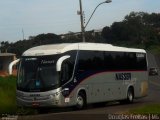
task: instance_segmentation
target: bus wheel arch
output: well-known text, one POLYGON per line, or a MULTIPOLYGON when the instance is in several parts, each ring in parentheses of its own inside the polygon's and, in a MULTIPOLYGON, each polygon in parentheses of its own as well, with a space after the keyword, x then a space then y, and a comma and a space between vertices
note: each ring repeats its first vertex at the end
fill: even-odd
POLYGON ((134 87, 133 86, 129 86, 128 88, 127 95, 127 103, 133 103, 134 95, 134 87))
POLYGON ((77 95, 76 98, 76 108, 79 109, 84 109, 86 107, 87 103, 87 98, 86 91, 84 89, 80 89, 82 90, 79 90, 77 95))

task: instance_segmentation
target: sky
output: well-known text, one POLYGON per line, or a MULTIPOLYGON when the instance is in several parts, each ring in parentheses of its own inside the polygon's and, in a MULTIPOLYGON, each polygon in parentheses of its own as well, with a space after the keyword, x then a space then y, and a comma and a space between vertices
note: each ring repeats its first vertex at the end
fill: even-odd
MULTIPOLYGON (((3 41, 15 42, 23 39, 23 34, 25 39, 27 39, 31 36, 35 36, 39 34, 53 33, 58 35, 70 32, 81 32, 80 21, 80 16, 76 14, 79 9, 79 0, 0 0, 0 42, 3 41)), ((126 15, 133 11, 135 12, 139 12, 141 11, 151 13, 160 13, 160 0, 112 0, 112 2, 103 4, 99 6, 85 30, 101 29, 106 26, 112 25, 112 23, 122 21, 126 15)), ((82 0, 82 4, 83 10, 85 14, 85 22, 87 22, 93 11, 98 4, 106 0, 82 0)))

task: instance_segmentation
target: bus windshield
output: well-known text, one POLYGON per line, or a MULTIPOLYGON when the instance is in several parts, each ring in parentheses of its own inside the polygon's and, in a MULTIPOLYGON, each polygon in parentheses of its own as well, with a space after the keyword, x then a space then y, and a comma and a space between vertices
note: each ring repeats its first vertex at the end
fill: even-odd
POLYGON ((25 57, 21 58, 20 65, 19 63, 19 68, 17 84, 17 89, 23 91, 30 92, 28 91, 39 92, 46 91, 59 87, 60 83, 58 73, 56 70, 56 64, 58 57, 58 55, 51 56, 35 57, 25 57))

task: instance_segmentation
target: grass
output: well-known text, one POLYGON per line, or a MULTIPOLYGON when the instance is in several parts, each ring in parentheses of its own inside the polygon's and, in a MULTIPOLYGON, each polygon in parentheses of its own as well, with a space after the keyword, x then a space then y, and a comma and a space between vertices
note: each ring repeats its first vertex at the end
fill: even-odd
POLYGON ((129 113, 134 114, 160 114, 160 104, 156 103, 154 103, 152 104, 144 105, 140 107, 129 110, 129 113))
POLYGON ((151 46, 149 50, 153 53, 156 54, 160 54, 160 47, 155 45, 156 46, 151 46))
POLYGON ((27 108, 17 107, 16 100, 16 79, 18 79, 14 76, 9 76, 7 77, 0 77, 0 116, 4 115, 2 114, 17 115, 17 114, 20 115, 37 114, 37 110, 35 109, 27 108))
POLYGON ((16 104, 16 77, 12 76, 8 76, 10 77, 0 77, 0 114, 15 114, 16 112, 16 107, 17 109, 16 104))

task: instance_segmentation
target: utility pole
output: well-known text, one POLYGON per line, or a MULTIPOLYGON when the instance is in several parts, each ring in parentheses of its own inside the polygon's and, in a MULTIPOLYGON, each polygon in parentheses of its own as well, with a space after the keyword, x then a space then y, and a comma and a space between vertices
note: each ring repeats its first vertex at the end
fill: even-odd
POLYGON ((24 41, 24 31, 22 27, 22 35, 24 41))
POLYGON ((78 15, 80 15, 81 25, 81 29, 82 39, 84 43, 85 41, 85 29, 90 21, 97 8, 101 5, 105 3, 109 3, 113 1, 111 0, 107 0, 97 5, 90 17, 89 20, 88 20, 86 25, 84 27, 84 13, 82 9, 82 2, 83 1, 79 0, 80 7, 80 11, 78 11, 78 15))
POLYGON ((84 19, 83 14, 84 16, 82 8, 82 4, 81 0, 79 0, 80 8, 80 13, 79 11, 81 23, 81 29, 82 39, 84 43, 85 41, 85 32, 84 23, 84 19))

